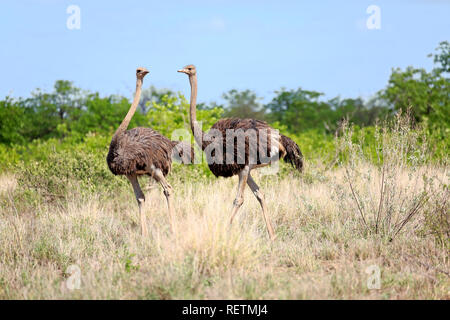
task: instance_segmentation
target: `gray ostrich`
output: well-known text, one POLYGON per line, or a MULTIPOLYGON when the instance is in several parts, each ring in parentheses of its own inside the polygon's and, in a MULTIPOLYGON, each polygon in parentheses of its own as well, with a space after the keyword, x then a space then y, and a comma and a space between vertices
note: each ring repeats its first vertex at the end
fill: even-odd
MULTIPOLYGON (((232 118, 222 119, 217 122, 211 127, 211 131, 207 133, 203 132, 196 119, 197 78, 195 65, 187 65, 182 69, 177 71, 188 75, 191 87, 190 108, 190 120, 191 128, 196 142, 203 151, 214 141, 219 150, 231 150, 231 162, 222 157, 222 162, 208 161, 208 165, 212 173, 217 177, 230 177, 237 174, 239 177, 238 192, 234 201, 230 221, 230 225, 244 201, 243 192, 247 183, 261 205, 263 215, 270 238, 273 242, 275 235, 272 224, 267 214, 267 209, 263 194, 253 179, 250 173, 253 169, 269 165, 269 164, 282 158, 296 169, 301 172, 303 165, 303 157, 299 147, 296 143, 286 136, 279 134, 264 121, 252 119, 242 119, 232 118), (245 138, 245 150, 244 154, 239 154, 234 137, 232 140, 226 139, 228 130, 235 132, 246 132, 250 131, 255 132, 258 136, 266 135, 266 143, 263 144, 259 139, 252 144, 248 138, 245 138), (253 164, 250 160, 251 152, 257 150, 262 151, 269 155, 269 161, 263 161, 259 156, 253 164), (221 133, 219 142, 215 139, 211 139, 212 136, 217 136, 217 132, 221 133), (211 134, 214 129, 215 133, 211 134)), ((206 154, 207 157, 211 155, 206 154)))
POLYGON ((151 128, 139 127, 128 130, 126 130, 134 114, 139 103, 143 81, 143 78, 150 72, 146 69, 141 67, 136 69, 136 90, 134 98, 130 108, 127 114, 114 135, 111 141, 107 158, 108 167, 114 175, 125 175, 130 181, 134 191, 138 205, 141 224, 141 230, 143 237, 148 235, 145 218, 145 214, 142 209, 142 205, 145 200, 145 197, 140 187, 137 176, 148 175, 152 177, 161 184, 167 201, 170 221, 172 226, 173 216, 172 198, 173 190, 171 186, 167 181, 165 177, 170 172, 171 166, 172 156, 178 157, 182 162, 186 164, 191 162, 193 151, 190 145, 176 141, 172 141, 151 128))

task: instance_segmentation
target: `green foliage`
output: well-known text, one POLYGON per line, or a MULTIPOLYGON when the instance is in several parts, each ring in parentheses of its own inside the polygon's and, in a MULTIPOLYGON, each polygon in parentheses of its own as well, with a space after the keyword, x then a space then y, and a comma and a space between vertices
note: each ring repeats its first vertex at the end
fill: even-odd
MULTIPOLYGON (((55 138, 64 138, 68 136, 76 136, 80 140, 89 132, 108 134, 112 133, 122 121, 129 108, 130 104, 127 98, 112 95, 108 97, 101 98, 98 93, 92 94, 75 87, 70 81, 56 81, 53 93, 43 93, 38 90, 32 94, 32 98, 14 100, 8 97, 0 103, 0 143, 10 145, 27 143, 37 139, 44 140, 55 138)), ((142 113, 137 112, 130 123, 131 127, 142 125, 146 125, 146 118, 142 113)))
POLYGON ((27 120, 24 127, 24 135, 27 141, 35 139, 46 139, 61 136, 60 125, 76 120, 77 116, 82 108, 84 100, 84 95, 80 89, 73 86, 72 82, 60 80, 55 83, 53 93, 43 93, 39 90, 33 93, 31 98, 17 101, 18 105, 25 109, 26 116, 27 120))
POLYGON ((177 95, 177 94, 169 89, 161 89, 155 88, 153 85, 148 88, 143 89, 141 93, 141 98, 139 104, 139 109, 143 114, 147 113, 149 106, 151 106, 153 102, 158 104, 162 104, 163 102, 163 98, 166 96, 172 97, 177 95))
POLYGON ((225 108, 224 116, 227 117, 246 118, 250 118, 264 120, 265 118, 265 110, 261 106, 258 100, 260 100, 253 91, 249 90, 239 91, 234 89, 223 94, 223 98, 226 100, 227 104, 225 108))
POLYGON ((25 138, 23 135, 23 130, 25 123, 25 109, 14 103, 12 99, 8 97, 4 100, 0 101, 0 143, 5 144, 10 144, 14 142, 19 143, 25 142, 25 138))
POLYGON ((450 249, 450 202, 447 200, 450 199, 450 190, 449 185, 441 182, 442 181, 437 181, 438 187, 438 191, 430 195, 430 202, 432 205, 431 209, 427 209, 424 213, 424 219, 425 217, 424 226, 422 232, 425 235, 431 234, 434 236, 437 243, 448 250, 450 249))
POLYGON ((440 72, 445 73, 450 73, 450 43, 447 41, 442 41, 436 49, 437 52, 438 50, 438 54, 435 55, 431 54, 428 56, 433 57, 434 57, 434 63, 437 64, 437 68, 440 72))
POLYGON ((277 95, 266 107, 270 113, 268 117, 272 121, 277 121, 286 125, 289 130, 295 132, 303 131, 314 128, 319 128, 323 126, 324 113, 329 112, 329 106, 325 103, 318 100, 323 94, 313 91, 307 91, 300 88, 299 89, 286 91, 284 89, 276 92, 277 95))
POLYGON ((384 93, 387 100, 393 104, 395 109, 405 111, 409 108, 413 109, 416 120, 438 125, 450 126, 450 84, 449 80, 442 76, 436 69, 431 72, 425 70, 409 67, 404 71, 397 69, 394 70, 390 78, 388 87, 384 93))
POLYGON ((18 147, 12 147, 2 144, 0 144, 0 172, 6 171, 11 169, 13 166, 19 162, 21 157, 19 153, 17 151, 18 147))
MULTIPOLYGON (((125 98, 112 96, 110 97, 100 98, 98 94, 90 95, 88 100, 86 100, 85 107, 77 116, 75 121, 71 121, 68 128, 71 133, 82 137, 90 132, 96 132, 104 134, 112 133, 116 129, 123 119, 130 107, 129 101, 125 98)), ((130 123, 130 127, 142 126, 146 124, 146 117, 141 113, 137 111, 130 123)))
POLYGON ((317 130, 329 134, 334 134, 342 121, 345 119, 360 126, 367 126, 374 125, 377 119, 386 117, 391 113, 388 108, 381 105, 372 105, 373 101, 367 104, 361 99, 341 99, 337 97, 328 101, 324 101, 320 100, 323 94, 315 91, 308 91, 300 89, 287 91, 285 90, 278 91, 276 97, 265 107, 268 112, 267 118, 272 121, 276 121, 285 124, 288 130, 292 132, 303 132, 311 130, 317 130))
POLYGON ((22 160, 15 167, 18 177, 18 182, 22 190, 34 193, 48 201, 64 200, 68 196, 74 193, 89 194, 102 190, 108 192, 113 191, 125 183, 112 175, 107 166, 105 154, 105 148, 99 148, 97 140, 91 137, 87 139, 86 145, 59 144, 53 140, 42 143, 32 149, 40 151, 33 154, 33 160, 26 161, 22 160))
POLYGON ((445 139, 450 132, 450 82, 449 73, 450 57, 449 50, 450 46, 448 42, 442 42, 438 48, 439 53, 434 56, 435 68, 429 72, 422 68, 407 67, 403 72, 401 69, 394 69, 389 80, 387 88, 381 93, 382 97, 388 101, 392 105, 395 110, 401 110, 404 112, 408 109, 412 109, 415 119, 420 122, 424 123, 430 134, 439 139, 445 139))

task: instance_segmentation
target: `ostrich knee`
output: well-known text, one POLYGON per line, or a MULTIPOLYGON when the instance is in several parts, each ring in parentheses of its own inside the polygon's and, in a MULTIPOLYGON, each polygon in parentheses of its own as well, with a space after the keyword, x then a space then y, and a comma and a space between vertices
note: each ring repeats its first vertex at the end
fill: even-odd
POLYGON ((231 225, 239 209, 242 205, 244 201, 243 197, 242 196, 237 196, 233 202, 233 208, 230 220, 230 225, 231 225))
POLYGON ((265 197, 263 193, 258 189, 259 190, 254 191, 254 194, 257 199, 260 203, 264 203, 265 205, 265 197))
POLYGON ((145 201, 145 196, 143 195, 139 195, 141 196, 137 196, 136 198, 139 208, 145 201))
POLYGON ((237 208, 238 210, 241 207, 244 201, 243 197, 237 197, 233 202, 233 206, 237 208))
POLYGON ((173 194, 173 189, 170 185, 166 185, 168 186, 165 186, 164 191, 163 191, 165 196, 168 198, 170 198, 173 194))
POLYGON ((172 206, 172 200, 173 190, 172 186, 168 183, 160 170, 157 170, 155 173, 156 178, 162 186, 164 195, 165 195, 167 202, 168 209, 169 213, 169 220, 170 222, 171 230, 174 234, 176 232, 175 227, 174 214, 172 206))

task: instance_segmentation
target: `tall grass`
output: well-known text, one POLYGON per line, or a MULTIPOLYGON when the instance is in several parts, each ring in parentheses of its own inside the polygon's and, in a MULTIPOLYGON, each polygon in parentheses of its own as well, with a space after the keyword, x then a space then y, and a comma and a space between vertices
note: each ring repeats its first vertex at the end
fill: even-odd
POLYGON ((364 149, 364 135, 359 136, 357 140, 353 138, 353 128, 344 122, 342 128, 342 136, 336 140, 337 149, 341 154, 340 166, 345 169, 345 176, 351 192, 351 201, 350 206, 359 213, 362 226, 362 231, 379 235, 392 241, 404 228, 409 223, 414 223, 416 217, 425 212, 427 203, 431 198, 444 200, 448 194, 448 187, 446 183, 448 176, 447 166, 443 165, 441 171, 436 171, 436 165, 431 163, 432 153, 424 134, 421 134, 420 128, 414 128, 413 118, 408 114, 403 115, 399 113, 393 121, 382 126, 376 126, 374 133, 374 143, 368 148, 364 149))

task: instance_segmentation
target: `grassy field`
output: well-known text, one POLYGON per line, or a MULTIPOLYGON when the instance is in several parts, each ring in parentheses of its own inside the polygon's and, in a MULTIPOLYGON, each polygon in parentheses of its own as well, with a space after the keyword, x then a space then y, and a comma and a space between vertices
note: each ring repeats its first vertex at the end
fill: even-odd
POLYGON ((0 178, 0 197, 2 204, 0 211, 0 299, 348 299, 450 299, 448 238, 439 240, 436 235, 443 222, 448 222, 448 191, 449 173, 445 167, 433 166, 387 168, 383 179, 383 170, 368 164, 357 164, 329 169, 319 165, 309 165, 303 175, 255 176, 265 195, 270 215, 278 237, 272 244, 269 240, 258 203, 248 188, 245 194, 245 201, 231 229, 228 222, 237 183, 237 178, 180 183, 175 177, 171 177, 175 192, 174 206, 176 211, 175 234, 170 231, 165 199, 158 185, 148 182, 146 208, 149 238, 141 238, 136 204, 131 188, 121 188, 112 196, 106 194, 84 193, 73 185, 64 204, 41 201, 31 205, 16 196, 18 184, 13 174, 3 174, 0 178), (369 289, 368 284, 376 273, 369 274, 374 268, 380 272, 380 289, 369 289))

